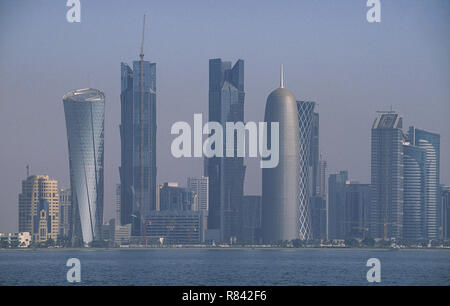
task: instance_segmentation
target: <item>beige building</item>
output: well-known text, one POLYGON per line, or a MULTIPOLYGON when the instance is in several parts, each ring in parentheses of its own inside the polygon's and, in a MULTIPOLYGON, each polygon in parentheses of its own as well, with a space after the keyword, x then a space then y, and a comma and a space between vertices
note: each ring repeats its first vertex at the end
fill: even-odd
POLYGON ((44 242, 50 238, 57 242, 59 231, 59 202, 58 181, 50 179, 48 175, 32 175, 22 181, 22 192, 19 196, 19 232, 30 232, 34 242, 44 242))

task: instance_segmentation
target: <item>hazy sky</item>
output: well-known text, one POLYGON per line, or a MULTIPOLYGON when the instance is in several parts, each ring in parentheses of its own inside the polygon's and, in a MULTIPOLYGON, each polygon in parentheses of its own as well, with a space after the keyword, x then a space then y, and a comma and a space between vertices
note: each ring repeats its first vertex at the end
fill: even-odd
MULTIPOLYGON (((347 169, 351 178, 363 182, 370 182, 370 131, 377 110, 393 109, 403 115, 405 128, 412 125, 441 134, 441 183, 450 184, 450 64, 450 1, 381 0, 381 23, 367 23, 366 18, 366 0, 343 1, 319 0, 267 1, 195 1, 109 1, 81 0, 81 23, 68 23, 65 17, 67 10, 66 1, 34 1, 1 0, 0 8, 0 231, 17 231, 18 200, 26 164, 30 164, 32 174, 47 174, 59 181, 61 187, 69 187, 68 150, 62 96, 72 89, 92 87, 102 90, 106 96, 105 143, 105 220, 114 217, 115 184, 119 183, 118 169, 120 161, 120 61, 131 62, 138 59, 143 13, 148 14, 145 41, 145 58, 157 64, 157 152, 158 182, 175 181, 185 185, 187 176, 200 176, 203 172, 201 158, 175 160, 170 153, 170 144, 174 137, 170 133, 171 124, 180 120, 193 123, 193 113, 203 113, 206 121, 208 100, 208 59, 213 58, 235 61, 240 58, 245 61, 245 119, 262 122, 267 95, 278 86, 280 63, 285 66, 285 85, 301 100, 313 100, 319 103, 320 123, 320 146, 331 172, 347 169)), ((259 194, 261 186, 259 159, 247 159, 246 194, 259 194)))

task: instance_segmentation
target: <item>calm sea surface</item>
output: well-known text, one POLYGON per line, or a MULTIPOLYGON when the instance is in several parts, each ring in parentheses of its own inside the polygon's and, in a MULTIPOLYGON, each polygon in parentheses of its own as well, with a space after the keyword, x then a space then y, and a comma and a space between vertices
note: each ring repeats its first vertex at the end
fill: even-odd
POLYGON ((268 249, 264 250, 238 249, 219 250, 215 249, 178 249, 130 250, 12 250, 0 251, 0 285, 70 285, 66 279, 67 270, 66 261, 73 256, 81 261, 81 285, 240 285, 368 285, 366 274, 369 268, 365 266, 368 259, 374 257, 381 261, 381 285, 450 285, 450 250, 403 250, 399 251, 377 250, 359 250, 353 249, 341 250, 319 249, 268 249))

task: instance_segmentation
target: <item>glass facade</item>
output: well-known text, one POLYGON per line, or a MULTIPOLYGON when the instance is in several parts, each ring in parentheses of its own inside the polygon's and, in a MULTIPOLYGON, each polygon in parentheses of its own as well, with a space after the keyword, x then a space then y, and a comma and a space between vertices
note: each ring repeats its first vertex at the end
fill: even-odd
POLYGON ((410 127, 409 130, 409 135, 411 143, 415 146, 424 150, 425 154, 424 183, 424 201, 425 205, 424 210, 424 219, 425 234, 427 239, 437 239, 440 225, 439 223, 440 217, 439 193, 440 179, 440 135, 438 134, 410 127))
POLYGON ((121 64, 121 123, 120 127, 121 137, 121 164, 120 168, 121 190, 121 224, 132 224, 132 235, 141 236, 142 222, 150 212, 156 210, 156 177, 157 173, 156 160, 156 64, 148 61, 133 61, 133 69, 124 63, 121 64))
MULTIPOLYGON (((103 216, 103 176, 104 154, 104 120, 105 98, 103 93, 98 90, 97 89, 81 89, 70 92, 63 97, 68 142, 70 177, 73 211, 74 214, 78 214, 78 218, 74 216, 79 222, 83 243, 86 245, 95 240, 100 239, 103 216)), ((80 232, 75 228, 75 235, 80 232)), ((78 222, 74 222, 76 228, 78 222)))
POLYGON ((374 238, 401 238, 403 225, 403 143, 402 118, 399 114, 392 112, 382 112, 375 120, 372 127, 371 144, 371 212, 370 235, 374 238))
POLYGON ((424 185, 425 163, 425 153, 423 149, 407 144, 403 146, 404 154, 404 198, 403 221, 403 238, 410 240, 419 240, 425 238, 424 223, 425 223, 424 216, 424 185))
MULTIPOLYGON (((208 229, 216 229, 220 231, 222 241, 229 242, 231 238, 236 239, 240 239, 242 221, 240 211, 242 203, 245 169, 242 157, 236 157, 236 153, 234 157, 214 157, 205 159, 205 176, 209 177, 209 202, 208 229)), ((223 136, 226 140, 226 133, 225 122, 244 122, 244 60, 238 60, 232 68, 230 62, 224 62, 220 59, 211 59, 209 62, 209 121, 219 122, 223 128, 223 136)), ((224 142, 223 152, 226 152, 225 147, 226 143, 224 142)), ((235 148, 234 152, 236 152, 237 143, 235 140, 235 148)))

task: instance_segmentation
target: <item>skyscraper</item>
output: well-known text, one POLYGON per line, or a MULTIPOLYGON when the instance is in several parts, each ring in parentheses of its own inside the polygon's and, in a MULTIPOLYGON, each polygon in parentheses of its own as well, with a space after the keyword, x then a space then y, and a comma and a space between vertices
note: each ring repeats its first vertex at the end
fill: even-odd
MULTIPOLYGON (((310 147, 309 161, 310 171, 310 179, 311 191, 310 195, 311 197, 319 195, 320 185, 320 165, 319 142, 319 114, 313 111, 311 120, 310 147)), ((309 102, 314 104, 312 106, 314 110, 315 102, 309 102)))
POLYGON ((283 240, 304 239, 308 238, 300 231, 301 226, 299 216, 304 216, 306 212, 298 210, 305 208, 300 206, 300 188, 302 179, 300 175, 300 141, 299 120, 296 100, 294 95, 284 87, 283 77, 283 73, 281 73, 280 87, 271 92, 267 99, 264 120, 268 124, 267 135, 271 135, 272 122, 279 122, 279 162, 277 166, 273 168, 262 168, 262 228, 263 240, 268 243, 283 240))
MULTIPOLYGON (((205 160, 205 176, 209 177, 209 205, 208 228, 220 231, 220 240, 227 242, 232 238, 239 239, 242 224, 241 215, 241 211, 245 171, 242 157, 212 157, 205 160)), ((209 121, 219 122, 224 127, 227 122, 244 122, 244 100, 245 96, 244 87, 244 60, 238 60, 232 68, 230 62, 224 62, 220 59, 209 59, 209 121)), ((227 137, 224 128, 224 140, 227 137)), ((236 151, 237 142, 235 142, 235 153, 236 151)))
POLYGON ((344 238, 358 238, 365 239, 369 229, 370 215, 370 184, 362 184, 355 182, 351 182, 345 185, 345 201, 344 232, 344 238))
POLYGON ((207 219, 209 211, 209 177, 189 177, 187 180, 187 187, 190 191, 194 192, 197 196, 198 206, 198 210, 203 212, 203 216, 205 217, 204 224, 205 229, 209 228, 207 224, 207 219))
POLYGON ((425 196, 424 192, 425 186, 424 182, 425 176, 425 151, 422 149, 412 145, 407 142, 403 145, 404 181, 403 229, 403 238, 409 240, 417 240, 426 239, 425 226, 425 196))
POLYGON ((328 233, 329 239, 345 239, 345 208, 346 200, 345 196, 346 186, 348 179, 348 171, 341 171, 336 174, 330 174, 328 181, 328 233))
POLYGON ((372 127, 371 146, 371 212, 370 235, 375 238, 402 238, 403 216, 403 146, 402 117, 398 114, 394 112, 381 112, 375 120, 372 127))
POLYGON ((156 160, 156 64, 143 60, 144 55, 141 48, 140 61, 133 61, 133 70, 126 63, 121 63, 121 122, 120 126, 121 144, 121 165, 119 169, 121 185, 121 224, 127 224, 132 223, 132 235, 140 237, 143 226, 142 222, 151 211, 156 210, 156 177, 157 173, 156 160))
POLYGON ((261 224, 261 196, 251 195, 247 195, 249 196, 244 196, 243 201, 242 213, 243 217, 243 225, 242 240, 245 242, 254 244, 259 242, 260 238, 261 224))
POLYGON ((103 219, 103 184, 104 144, 104 121, 105 97, 103 93, 97 89, 87 88, 72 91, 64 95, 63 99, 66 123, 69 154, 70 179, 74 220, 74 233, 73 242, 81 237, 76 237, 81 229, 82 240, 85 245, 100 238, 103 219))
POLYGON ((72 225, 73 217, 72 212, 71 189, 62 189, 62 187, 59 191, 59 233, 61 238, 69 238, 71 234, 72 225))
POLYGON ((447 186, 441 185, 441 198, 442 216, 443 239, 450 239, 450 186, 447 186))
POLYGON ((440 176, 440 135, 423 130, 414 127, 410 127, 408 133, 410 144, 422 149, 425 153, 424 182, 424 201, 425 205, 424 210, 424 223, 425 237, 428 239, 438 239, 438 234, 440 214, 439 196, 440 176))
POLYGON ((297 101, 297 111, 299 123, 299 153, 300 171, 299 175, 300 181, 299 208, 298 212, 300 237, 304 239, 311 239, 311 196, 315 195, 316 189, 316 178, 318 167, 318 118, 314 112, 315 102, 309 101, 297 101))
POLYGON ((57 241, 59 234, 59 204, 58 181, 50 179, 48 175, 31 175, 22 181, 22 191, 19 195, 19 232, 29 232, 34 242, 46 242, 50 237, 53 241, 57 241))

